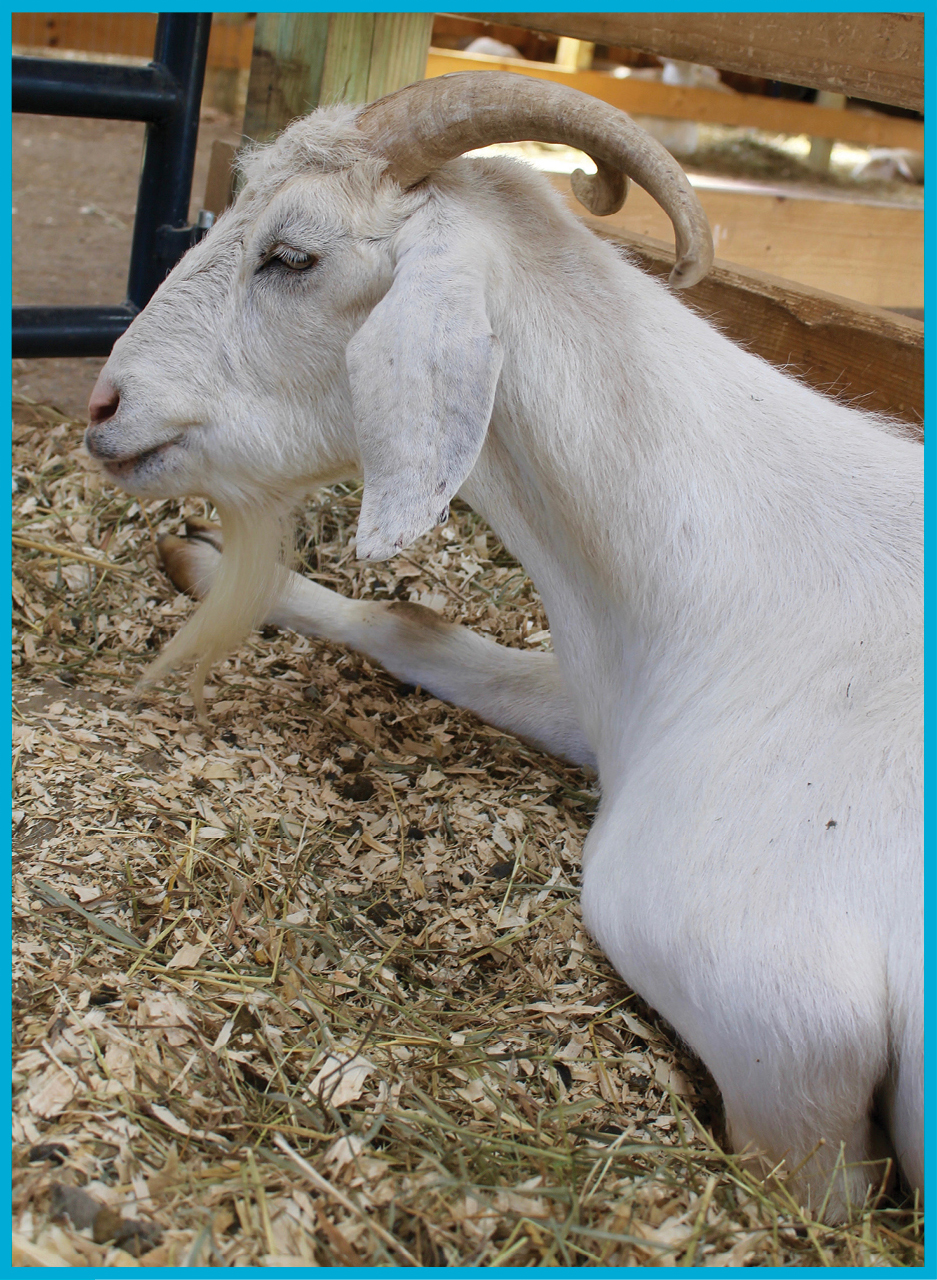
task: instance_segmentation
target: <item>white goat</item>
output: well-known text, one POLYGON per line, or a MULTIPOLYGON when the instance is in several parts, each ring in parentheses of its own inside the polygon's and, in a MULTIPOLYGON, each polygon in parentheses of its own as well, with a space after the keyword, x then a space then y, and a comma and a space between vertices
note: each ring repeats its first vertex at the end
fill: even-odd
POLYGON ((539 176, 511 161, 455 158, 484 143, 525 137, 576 144, 596 157, 599 174, 576 180, 577 194, 597 212, 620 205, 626 170, 656 195, 675 221, 679 256, 672 283, 694 283, 711 262, 708 227, 682 172, 624 116, 574 91, 505 74, 479 73, 422 83, 361 110, 320 110, 247 159, 245 190, 204 241, 186 256, 115 348, 92 396, 86 446, 120 485, 140 497, 209 494, 223 518, 224 555, 201 530, 165 549, 177 580, 211 594, 156 666, 200 656, 200 672, 262 619, 355 647, 393 672, 568 760, 597 766, 603 799, 583 855, 583 919, 619 972, 703 1058, 722 1091, 731 1141, 787 1168, 800 1199, 835 1221, 879 1186, 891 1150, 911 1187, 923 1190, 923 932, 921 836, 922 450, 894 427, 817 394, 733 344, 576 222, 539 176), (508 651, 415 605, 349 601, 275 566, 288 512, 315 486, 364 473, 365 487, 356 545, 360 558, 385 559, 443 519, 456 490, 483 516, 531 574, 548 612, 556 656, 508 651))

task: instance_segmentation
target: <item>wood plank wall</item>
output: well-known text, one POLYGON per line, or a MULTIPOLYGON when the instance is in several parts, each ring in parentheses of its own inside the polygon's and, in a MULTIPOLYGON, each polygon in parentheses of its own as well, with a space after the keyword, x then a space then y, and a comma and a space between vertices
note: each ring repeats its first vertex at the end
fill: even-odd
MULTIPOLYGON (((36 49, 62 49, 148 59, 152 57, 157 19, 156 13, 19 13, 12 13, 12 42, 14 46, 36 49)), ((245 14, 214 14, 208 56, 209 68, 236 70, 249 68, 255 21, 245 14)))
MULTIPOLYGON (((729 183, 697 186, 696 191, 711 226, 716 253, 724 259, 875 307, 919 309, 925 306, 924 267, 924 211, 841 200, 802 199, 784 191, 751 193, 729 183)), ((633 184, 623 208, 602 221, 606 226, 668 242, 673 230, 666 215, 646 191, 633 184)), ((581 215, 582 208, 572 195, 568 175, 549 174, 552 183, 566 197, 571 209, 581 215)))

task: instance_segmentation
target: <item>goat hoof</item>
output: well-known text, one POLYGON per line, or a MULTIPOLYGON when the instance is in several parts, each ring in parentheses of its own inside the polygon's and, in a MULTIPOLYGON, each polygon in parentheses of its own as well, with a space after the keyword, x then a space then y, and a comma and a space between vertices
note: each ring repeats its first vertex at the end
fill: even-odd
POLYGON ((162 536, 157 542, 157 551, 168 577, 176 589, 196 599, 201 599, 206 595, 212 580, 221 548, 214 541, 195 536, 180 537, 172 534, 162 536))
POLYGON ((193 517, 186 519, 185 524, 186 537, 206 542, 220 552, 223 550, 223 538, 221 529, 218 525, 203 519, 193 517))

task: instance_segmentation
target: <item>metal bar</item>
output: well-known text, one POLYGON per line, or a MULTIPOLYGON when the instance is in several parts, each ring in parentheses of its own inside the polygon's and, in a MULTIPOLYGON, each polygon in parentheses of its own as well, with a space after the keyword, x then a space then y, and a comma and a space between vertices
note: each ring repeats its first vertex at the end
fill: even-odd
POLYGON ((18 306, 13 308, 12 353, 14 358, 63 356, 106 356, 137 313, 137 309, 126 303, 107 306, 70 307, 18 306))
POLYGON ((147 125, 128 280, 128 300, 141 310, 191 242, 183 243, 178 236, 159 236, 160 228, 182 230, 187 224, 198 129, 199 111, 211 23, 211 14, 172 13, 159 15, 153 60, 164 68, 180 88, 179 107, 169 118, 147 125))
POLYGON ((145 121, 161 121, 171 117, 180 105, 180 88, 162 66, 137 67, 91 63, 73 63, 44 58, 14 57, 12 61, 12 108, 14 112, 145 121))

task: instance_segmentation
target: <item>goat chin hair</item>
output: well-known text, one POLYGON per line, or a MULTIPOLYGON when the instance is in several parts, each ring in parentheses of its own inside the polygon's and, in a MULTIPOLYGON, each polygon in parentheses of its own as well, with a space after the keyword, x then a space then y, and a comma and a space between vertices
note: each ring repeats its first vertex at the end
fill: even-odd
POLYGON ((291 508, 269 503, 240 506, 216 505, 222 528, 224 549, 209 592, 194 613, 144 673, 139 686, 145 688, 188 661, 195 660, 197 664, 191 678, 190 690, 199 718, 205 721, 204 684, 212 664, 233 650, 268 616, 287 587, 293 525, 291 508))

